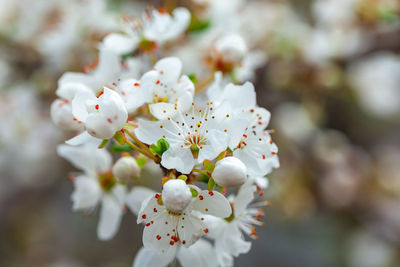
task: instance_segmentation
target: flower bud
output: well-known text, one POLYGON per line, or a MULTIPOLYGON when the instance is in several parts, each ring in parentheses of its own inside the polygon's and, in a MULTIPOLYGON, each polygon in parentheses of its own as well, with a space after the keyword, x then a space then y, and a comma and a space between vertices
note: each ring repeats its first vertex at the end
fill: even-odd
POLYGON ((216 165, 212 174, 212 177, 217 184, 224 187, 236 187, 242 185, 246 181, 247 177, 247 169, 242 161, 235 157, 226 157, 216 163, 216 165))
POLYGON ((140 169, 136 161, 133 157, 127 156, 126 157, 122 157, 119 159, 117 161, 114 165, 112 169, 112 172, 115 177, 118 181, 127 183, 128 182, 132 179, 138 176, 140 172, 140 169))
POLYGON ((162 198, 163 202, 168 210, 179 213, 183 212, 187 207, 190 203, 192 199, 192 195, 190 189, 182 179, 171 179, 164 184, 162 192, 162 198))
POLYGON ((240 64, 247 52, 247 46, 244 40, 240 35, 234 34, 229 34, 222 37, 216 41, 215 45, 215 49, 217 53, 222 60, 227 63, 231 63, 235 65, 240 64))
POLYGON ((67 102, 69 101, 58 99, 56 99, 52 104, 50 113, 52 120, 57 126, 62 128, 66 130, 81 130, 83 129, 83 125, 78 123, 78 122, 73 120, 74 116, 72 114, 72 109, 71 104, 67 102))

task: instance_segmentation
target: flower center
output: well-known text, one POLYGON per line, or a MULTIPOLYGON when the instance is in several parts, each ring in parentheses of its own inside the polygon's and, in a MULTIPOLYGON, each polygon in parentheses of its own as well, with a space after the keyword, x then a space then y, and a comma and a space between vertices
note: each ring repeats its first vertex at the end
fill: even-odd
POLYGON ((158 94, 154 94, 153 99, 153 103, 155 103, 168 102, 168 96, 159 96, 158 94))
POLYGON ((107 172, 101 173, 98 175, 98 180, 100 184, 100 185, 103 190, 108 192, 109 191, 113 188, 116 183, 116 181, 111 171, 107 172))

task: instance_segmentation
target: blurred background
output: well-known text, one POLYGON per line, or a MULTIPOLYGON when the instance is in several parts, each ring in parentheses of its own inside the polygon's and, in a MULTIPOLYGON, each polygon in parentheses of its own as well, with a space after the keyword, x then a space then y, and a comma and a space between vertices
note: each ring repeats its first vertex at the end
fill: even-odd
MULTIPOLYGON (((73 185, 67 178, 73 167, 56 155, 56 146, 68 137, 53 125, 49 116, 51 102, 55 99, 58 78, 66 71, 79 71, 96 60, 98 43, 108 32, 117 30, 122 16, 139 16, 150 3, 156 7, 177 5, 188 7, 197 16, 208 16, 211 27, 215 24, 226 26, 233 21, 223 21, 228 11, 246 36, 249 48, 264 51, 266 58, 252 76, 258 95, 258 104, 271 111, 273 136, 279 148, 281 167, 269 176, 270 185, 264 196, 272 203, 266 212, 265 225, 258 229, 258 237, 248 255, 240 255, 235 266, 306 267, 400 267, 400 2, 396 0, 291 0, 247 1, 203 0, 165 1, 95 0, 0 0, 0 266, 131 266, 135 253, 141 246, 142 226, 136 225, 136 218, 127 211, 117 236, 112 241, 102 242, 96 238, 97 212, 87 215, 72 212, 70 197, 73 185)), ((186 44, 175 48, 184 57, 186 44)))

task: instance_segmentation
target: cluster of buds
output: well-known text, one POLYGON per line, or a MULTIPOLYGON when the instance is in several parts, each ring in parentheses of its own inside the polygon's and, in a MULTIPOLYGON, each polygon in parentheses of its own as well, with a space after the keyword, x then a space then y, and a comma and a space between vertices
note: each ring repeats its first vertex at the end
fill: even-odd
POLYGON ((199 261, 198 266, 224 266, 233 264, 233 257, 249 251, 251 243, 244 240, 243 232, 256 239, 255 226, 263 224, 258 220, 264 213, 259 209, 266 205, 266 201, 252 202, 262 194, 268 183, 266 176, 279 166, 278 151, 267 128, 271 115, 265 108, 257 106, 255 89, 252 83, 236 84, 222 77, 240 65, 247 53, 246 44, 240 36, 234 34, 223 37, 217 41, 209 57, 214 64, 210 71, 214 80, 198 81, 192 73, 185 76, 182 61, 174 55, 160 56, 164 43, 176 41, 185 31, 190 22, 190 12, 183 8, 178 8, 170 14, 163 10, 155 10, 145 13, 142 20, 128 20, 122 33, 114 33, 107 36, 99 46, 100 54, 98 64, 91 71, 84 73, 66 73, 61 77, 57 91, 59 98, 52 103, 51 112, 54 123, 75 135, 58 148, 59 155, 67 159, 83 173, 72 177, 75 189, 72 195, 73 209, 89 212, 101 204, 98 237, 103 240, 111 239, 117 232, 122 216, 128 207, 137 217, 137 224, 144 223, 143 242, 144 247, 137 255, 133 266, 156 265, 166 266, 176 257, 184 267, 190 264, 190 256, 199 261), (151 162, 157 163, 165 175, 153 178, 160 181, 160 193, 136 184, 144 182, 140 171, 151 162), (111 153, 121 156, 114 164, 111 153), (210 243, 202 236, 207 236, 216 242, 210 243), (139 72, 144 66, 148 66, 148 71, 139 72))

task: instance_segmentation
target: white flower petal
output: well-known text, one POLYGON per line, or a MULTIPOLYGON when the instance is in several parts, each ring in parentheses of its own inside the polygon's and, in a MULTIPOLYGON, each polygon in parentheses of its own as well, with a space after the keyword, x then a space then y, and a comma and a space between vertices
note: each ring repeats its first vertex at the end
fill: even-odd
POLYGON ((73 183, 74 181, 74 190, 71 196, 71 200, 73 201, 73 211, 80 210, 85 210, 90 209, 96 206, 100 199, 101 195, 101 189, 97 181, 92 177, 82 176, 74 177, 73 183))
POLYGON ((202 162, 206 159, 210 160, 214 160, 219 154, 227 148, 229 139, 228 135, 224 132, 219 131, 214 129, 210 129, 207 135, 207 142, 199 152, 198 158, 198 162, 202 162))
POLYGON ((200 218, 192 214, 187 214, 185 213, 179 217, 179 220, 177 228, 179 235, 180 240, 182 245, 183 244, 185 247, 189 247, 193 244, 202 236, 208 232, 206 225, 202 222, 200 218))
POLYGON ((175 107, 174 104, 161 102, 159 103, 151 104, 149 105, 150 113, 155 117, 160 120, 165 120, 169 117, 171 117, 175 114, 176 110, 173 108, 175 107))
POLYGON ((137 223, 139 224, 146 221, 151 220, 160 214, 165 208, 164 206, 159 204, 157 200, 161 195, 157 193, 149 196, 145 199, 143 201, 141 205, 137 219, 137 223))
POLYGON ((150 121, 142 119, 138 119, 138 127, 139 128, 135 129, 135 134, 139 140, 149 145, 154 144, 160 139, 162 138, 164 133, 163 129, 159 128, 162 123, 163 122, 158 122, 150 121))
POLYGON ((182 267, 204 266, 211 267, 217 267, 218 265, 216 259, 216 254, 214 249, 212 245, 208 242, 202 239, 198 240, 198 241, 188 248, 182 247, 178 250, 177 257, 182 267))
POLYGON ((66 141, 65 143, 72 146, 77 146, 88 143, 92 143, 95 144, 100 145, 101 141, 101 140, 92 136, 88 133, 86 131, 66 141))
POLYGON ((231 207, 228 200, 220 192, 215 191, 201 190, 192 204, 193 209, 198 211, 204 214, 211 215, 223 218, 229 217, 231 215, 232 211, 231 207))
POLYGON ((153 196, 156 195, 154 191, 145 187, 139 186, 135 186, 128 194, 126 200, 126 204, 135 215, 138 216, 140 210, 142 205, 143 201, 149 198, 149 196, 153 196))
POLYGON ((109 50, 119 55, 122 55, 127 54, 131 52, 136 49, 138 44, 139 40, 140 39, 135 36, 131 36, 120 34, 115 33, 107 35, 103 40, 103 43, 101 44, 101 48, 109 50))
POLYGON ((69 82, 67 83, 65 82, 60 84, 60 85, 57 89, 56 93, 59 97, 67 100, 72 101, 76 94, 80 92, 85 92, 92 93, 92 90, 86 85, 81 83, 73 82, 69 82))
POLYGON ((243 235, 240 231, 236 223, 228 223, 226 227, 223 232, 220 236, 215 243, 217 254, 217 258, 220 265, 225 266, 229 266, 233 264, 233 260, 232 256, 236 257, 243 253, 247 253, 251 247, 251 243, 244 240, 243 235))
POLYGON ((73 120, 74 116, 72 114, 72 108, 71 104, 65 101, 66 100, 57 99, 52 103, 51 108, 51 112, 50 112, 52 120, 57 126, 65 130, 83 130, 83 124, 73 120))
POLYGON ((246 84, 240 85, 228 84, 224 89, 221 96, 222 101, 227 101, 232 107, 237 108, 241 108, 254 107, 256 104, 256 95, 254 87, 252 83, 248 82, 244 83, 246 84))
POLYGON ((183 147, 183 148, 178 144, 172 144, 174 145, 170 145, 169 149, 163 153, 162 158, 161 165, 168 169, 175 169, 180 172, 184 174, 187 174, 191 172, 195 163, 191 150, 187 147, 183 147))
POLYGON ((169 215, 167 211, 165 210, 158 214, 155 218, 147 223, 144 229, 143 236, 143 244, 145 248, 149 248, 165 253, 171 248, 178 245, 170 238, 176 234, 174 227, 173 219, 173 215, 169 215))
POLYGON ((172 248, 165 253, 161 253, 158 251, 142 247, 138 252, 135 257, 132 267, 165 267, 169 265, 173 260, 175 258, 177 245, 172 248))
POLYGON ((110 195, 104 195, 102 199, 102 203, 99 222, 97 229, 98 238, 101 240, 108 240, 114 237, 118 230, 121 220, 123 212, 121 204, 113 197, 110 195))
POLYGON ((182 63, 180 59, 176 57, 167 57, 160 60, 155 64, 154 69, 158 71, 159 73, 163 73, 163 79, 167 84, 172 82, 176 82, 181 74, 182 68, 182 63))
POLYGON ((247 207, 254 199, 254 194, 257 190, 256 186, 252 185, 252 184, 248 182, 241 186, 241 187, 237 194, 237 195, 234 200, 234 214, 239 215, 244 213, 247 207))
POLYGON ((91 93, 83 91, 84 92, 81 92, 77 93, 72 101, 72 114, 80 121, 85 122, 89 114, 88 111, 87 107, 87 103, 91 101, 97 101, 97 99, 93 93, 91 93))

